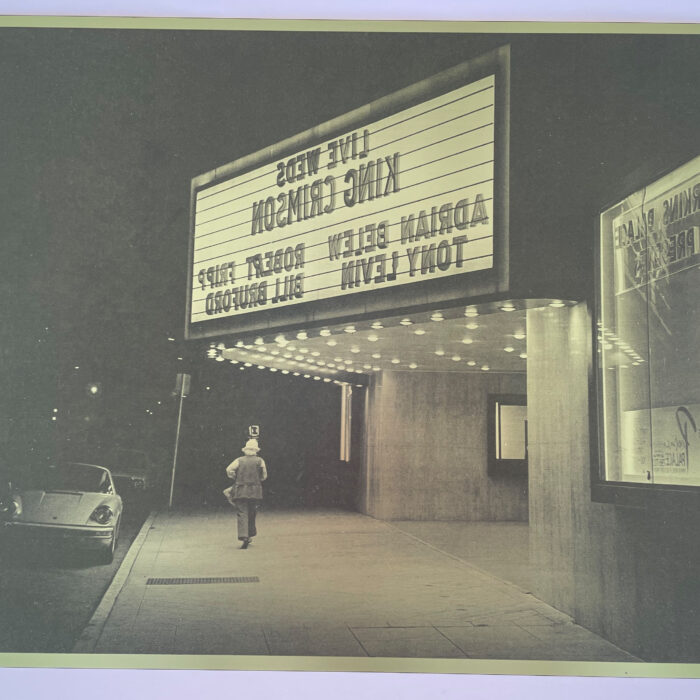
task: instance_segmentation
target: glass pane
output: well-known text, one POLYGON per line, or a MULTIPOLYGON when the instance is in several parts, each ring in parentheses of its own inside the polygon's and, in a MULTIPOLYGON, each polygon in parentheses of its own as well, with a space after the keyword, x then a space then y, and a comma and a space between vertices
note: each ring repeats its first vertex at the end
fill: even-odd
POLYGON ((497 459, 513 459, 522 460, 526 459, 526 431, 527 407, 518 405, 506 405, 498 403, 497 408, 499 414, 498 427, 499 425, 497 459))
POLYGON ((698 252, 700 225, 700 157, 627 198, 601 216, 601 299, 597 347, 603 392, 602 417, 604 441, 605 475, 607 480, 667 484, 700 485, 700 357, 696 349, 700 338, 700 322, 697 299, 700 288, 700 256, 698 252))
POLYGON ((700 256, 698 235, 700 231, 700 157, 673 173, 673 177, 662 180, 651 192, 651 197, 661 217, 654 229, 653 247, 656 252, 649 259, 649 340, 653 478, 656 483, 687 485, 700 485, 700 436, 697 431, 700 421, 700 354, 698 350, 700 338, 700 256))
POLYGON ((598 322, 597 348, 603 391, 603 418, 605 445, 605 478, 612 481, 643 482, 651 481, 651 428, 648 414, 649 398, 647 310, 646 261, 645 238, 640 234, 644 227, 643 208, 644 192, 632 196, 603 214, 601 224, 601 317, 598 322))

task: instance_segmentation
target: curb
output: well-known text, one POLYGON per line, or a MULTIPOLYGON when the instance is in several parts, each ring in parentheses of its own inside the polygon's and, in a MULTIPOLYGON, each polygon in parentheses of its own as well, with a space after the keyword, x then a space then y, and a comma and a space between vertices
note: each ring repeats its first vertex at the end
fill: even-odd
POLYGON ((72 649, 72 653, 89 653, 93 652, 116 601, 127 580, 136 559, 143 545, 157 513, 156 511, 151 511, 143 524, 106 591, 86 626, 72 649))

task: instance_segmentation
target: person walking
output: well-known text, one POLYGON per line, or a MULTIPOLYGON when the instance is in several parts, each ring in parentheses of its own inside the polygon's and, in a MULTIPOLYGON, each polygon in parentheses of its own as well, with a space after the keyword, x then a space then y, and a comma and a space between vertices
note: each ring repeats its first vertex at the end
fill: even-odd
POLYGON ((256 525, 256 511, 262 500, 262 483, 267 477, 267 470, 265 462, 258 454, 260 448, 256 439, 249 439, 242 450, 244 456, 236 458, 226 469, 227 476, 234 482, 231 488, 231 500, 237 512, 237 525, 238 539, 242 541, 241 549, 246 549, 253 537, 257 534, 256 525))

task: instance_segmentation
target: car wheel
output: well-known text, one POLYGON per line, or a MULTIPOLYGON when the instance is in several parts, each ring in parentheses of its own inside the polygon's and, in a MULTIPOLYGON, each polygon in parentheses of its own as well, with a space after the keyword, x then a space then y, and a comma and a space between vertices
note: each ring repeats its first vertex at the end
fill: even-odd
POLYGON ((118 540, 120 522, 119 518, 115 525, 112 535, 109 541, 100 552, 100 559, 101 563, 106 564, 112 563, 118 540))

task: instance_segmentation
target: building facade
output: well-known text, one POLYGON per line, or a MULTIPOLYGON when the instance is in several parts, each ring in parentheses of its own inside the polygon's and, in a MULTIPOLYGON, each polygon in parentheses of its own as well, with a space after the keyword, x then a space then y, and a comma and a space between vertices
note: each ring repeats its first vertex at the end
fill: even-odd
POLYGON ((695 543, 700 501, 700 368, 697 361, 700 170, 696 136, 700 104, 697 83, 698 47, 691 37, 554 37, 493 39, 493 46, 447 70, 317 126, 310 113, 308 130, 196 177, 192 182, 190 254, 186 338, 212 360, 243 374, 264 373, 266 385, 289 398, 300 384, 314 385, 338 406, 337 459, 353 477, 341 482, 346 502, 366 514, 385 520, 528 521, 536 596, 571 615, 579 623, 648 661, 700 660, 700 550, 695 543))

